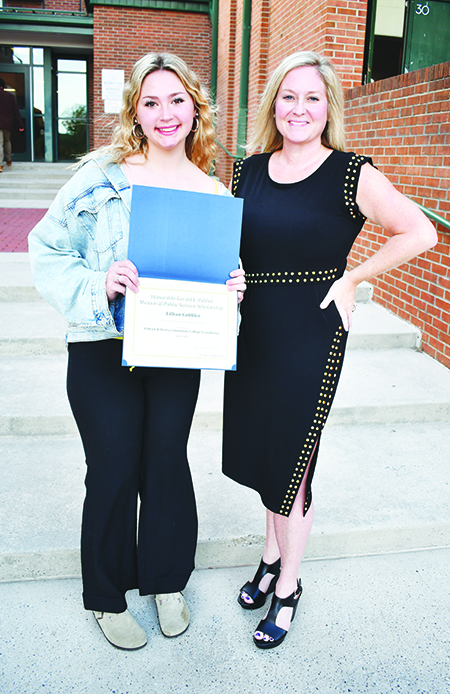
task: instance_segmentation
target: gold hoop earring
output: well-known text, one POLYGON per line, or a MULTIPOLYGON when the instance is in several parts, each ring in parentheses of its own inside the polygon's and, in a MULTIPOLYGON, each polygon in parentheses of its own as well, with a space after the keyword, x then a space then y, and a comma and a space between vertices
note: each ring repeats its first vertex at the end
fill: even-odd
POLYGON ((141 124, 137 122, 133 125, 132 132, 133 134, 136 139, 141 140, 145 138, 146 137, 144 132, 143 132, 141 124), (140 132, 135 129, 139 128, 140 132))
POLYGON ((195 130, 194 128, 194 124, 191 130, 192 133, 196 133, 198 131, 199 125, 199 121, 197 116, 194 116, 193 123, 193 125, 195 121, 195 130))

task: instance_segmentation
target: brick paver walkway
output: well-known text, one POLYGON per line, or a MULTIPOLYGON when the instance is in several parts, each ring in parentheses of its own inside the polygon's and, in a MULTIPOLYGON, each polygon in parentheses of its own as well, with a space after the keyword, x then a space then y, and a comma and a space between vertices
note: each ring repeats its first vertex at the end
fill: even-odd
POLYGON ((28 252, 27 238, 29 233, 37 223, 45 214, 47 210, 43 209, 0 208, 0 252, 28 252))

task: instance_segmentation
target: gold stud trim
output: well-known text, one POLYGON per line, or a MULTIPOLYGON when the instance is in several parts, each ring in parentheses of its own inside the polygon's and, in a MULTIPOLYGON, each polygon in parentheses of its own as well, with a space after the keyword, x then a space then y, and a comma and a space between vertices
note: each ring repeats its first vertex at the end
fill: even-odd
MULTIPOLYGON (((340 346, 344 333, 341 325, 335 334, 323 375, 317 407, 309 430, 304 443, 285 496, 279 512, 281 515, 288 516, 290 512, 297 493, 301 485, 307 467, 310 460, 318 439, 327 419, 331 406, 331 402, 337 384, 339 371, 343 353, 340 346)), ((308 511, 311 501, 310 495, 305 499, 304 514, 308 511)))
POLYGON ((337 268, 332 269, 307 271, 278 271, 246 273, 245 280, 247 284, 281 284, 308 283, 327 281, 332 281, 336 278, 337 268))
POLYGON ((356 203, 356 187, 355 183, 360 166, 367 161, 365 157, 355 154, 353 154, 348 164, 344 182, 344 201, 352 218, 355 219, 361 218, 366 219, 359 211, 359 209, 356 203))
POLYGON ((242 160, 237 160, 234 164, 233 172, 232 189, 232 193, 234 196, 237 190, 240 179, 241 172, 244 159, 240 159, 242 160))

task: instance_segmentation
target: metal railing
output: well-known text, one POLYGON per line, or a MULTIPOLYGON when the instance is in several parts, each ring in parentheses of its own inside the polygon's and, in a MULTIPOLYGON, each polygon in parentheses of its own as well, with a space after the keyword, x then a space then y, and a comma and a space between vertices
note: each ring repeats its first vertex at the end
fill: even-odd
POLYGON ((227 149, 224 145, 222 145, 216 138, 215 143, 215 144, 219 146, 226 154, 234 160, 237 160, 242 158, 242 156, 234 155, 230 152, 227 149))
POLYGON ((414 201, 415 203, 422 211, 427 216, 435 222, 443 226, 448 230, 450 230, 450 222, 433 211, 418 203, 414 201))
POLYGON ((57 16, 68 17, 74 16, 75 17, 84 17, 89 16, 87 12, 79 11, 56 10, 52 10, 41 8, 28 8, 0 7, 0 14, 4 14, 29 15, 31 14, 36 15, 57 16))

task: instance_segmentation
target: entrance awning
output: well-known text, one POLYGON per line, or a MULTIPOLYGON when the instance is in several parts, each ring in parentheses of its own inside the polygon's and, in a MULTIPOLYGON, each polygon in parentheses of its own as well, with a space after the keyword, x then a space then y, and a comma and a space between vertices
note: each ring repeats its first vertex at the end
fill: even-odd
POLYGON ((93 45, 93 16, 84 13, 44 10, 40 9, 6 8, 2 7, 0 11, 1 28, 0 33, 0 44, 13 45, 31 45, 65 47, 92 49, 93 45))

